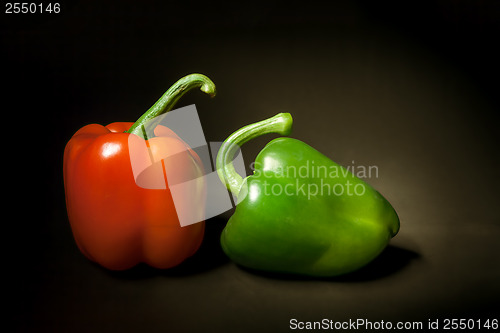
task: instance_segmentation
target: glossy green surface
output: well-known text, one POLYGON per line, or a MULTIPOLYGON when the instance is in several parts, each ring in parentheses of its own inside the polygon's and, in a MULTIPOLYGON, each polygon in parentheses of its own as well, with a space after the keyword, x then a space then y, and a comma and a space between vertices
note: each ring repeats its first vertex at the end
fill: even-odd
MULTIPOLYGON (((235 212, 228 222, 221 236, 221 244, 224 251, 233 261, 243 266, 259 270, 317 276, 335 276, 359 269, 379 255, 399 229, 399 219, 394 209, 384 197, 369 185, 304 142, 291 138, 281 137, 272 141, 258 154, 254 166, 254 174, 243 180, 238 195, 238 202, 235 212)), ((233 140, 253 134, 240 130, 233 140)), ((225 167, 226 177, 231 179, 233 170, 225 167)), ((266 126, 263 120, 260 126, 266 126)), ((291 127, 291 116, 288 122, 291 127)))

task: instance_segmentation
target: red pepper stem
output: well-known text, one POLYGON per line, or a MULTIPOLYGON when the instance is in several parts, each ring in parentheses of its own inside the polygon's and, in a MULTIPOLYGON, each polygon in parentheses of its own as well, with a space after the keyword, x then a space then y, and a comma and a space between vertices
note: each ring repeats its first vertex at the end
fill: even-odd
POLYGON ((216 163, 217 170, 219 177, 222 182, 233 194, 237 196, 241 189, 243 182, 243 178, 238 174, 234 168, 233 162, 235 155, 242 145, 250 140, 269 133, 275 133, 287 136, 291 133, 293 119, 289 113, 279 113, 273 117, 256 123, 245 126, 232 134, 225 140, 220 149, 217 156, 216 163))
POLYGON ((207 77, 201 74, 190 74, 180 79, 167 90, 155 104, 138 119, 126 133, 134 134, 142 137, 144 134, 144 127, 149 129, 154 128, 157 124, 153 119, 173 109, 178 100, 189 91, 196 88, 200 88, 200 90, 212 97, 216 95, 216 88, 214 83, 207 77))

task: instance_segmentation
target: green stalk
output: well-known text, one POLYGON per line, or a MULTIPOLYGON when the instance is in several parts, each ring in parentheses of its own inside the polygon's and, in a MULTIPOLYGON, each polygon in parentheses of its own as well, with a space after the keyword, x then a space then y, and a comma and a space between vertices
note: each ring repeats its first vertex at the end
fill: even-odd
POLYGON ((196 88, 200 88, 200 90, 212 97, 216 95, 216 88, 213 82, 207 77, 201 74, 190 74, 180 79, 166 91, 156 103, 138 119, 126 133, 134 134, 147 139, 145 136, 147 131, 146 128, 154 128, 157 124, 153 119, 173 109, 178 100, 189 91, 196 88))
POLYGON ((226 139, 219 150, 216 161, 217 172, 221 181, 233 194, 237 196, 241 189, 243 182, 243 178, 235 171, 233 163, 234 157, 236 153, 242 145, 251 140, 265 134, 274 133, 287 136, 291 133, 293 119, 289 113, 279 113, 273 117, 244 127, 235 132, 226 139))

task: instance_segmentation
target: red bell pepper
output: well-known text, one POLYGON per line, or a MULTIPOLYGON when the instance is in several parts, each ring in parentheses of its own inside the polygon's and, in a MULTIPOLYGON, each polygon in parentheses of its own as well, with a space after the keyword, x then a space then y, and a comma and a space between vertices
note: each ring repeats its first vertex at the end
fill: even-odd
MULTIPOLYGON (((205 76, 198 74, 191 74, 179 80, 135 123, 113 123, 106 126, 95 124, 87 125, 75 133, 65 147, 63 168, 67 210, 71 227, 77 246, 86 257, 108 269, 121 270, 130 268, 141 262, 157 268, 164 269, 176 266, 195 253, 201 244, 205 226, 204 221, 181 227, 168 185, 168 180, 164 171, 164 178, 166 185, 164 189, 148 189, 138 186, 134 178, 129 147, 131 135, 137 135, 137 140, 147 139, 146 143, 153 158, 159 161, 171 151, 178 153, 186 144, 170 130, 158 125, 153 138, 143 138, 141 131, 145 123, 157 116, 170 110, 181 96, 193 88, 198 88, 211 96, 215 95, 215 87, 212 81, 205 76)), ((203 166, 199 157, 189 147, 175 157, 176 169, 192 178, 203 175, 203 166)), ((185 203, 204 210, 203 196, 194 199, 199 201, 185 203)))

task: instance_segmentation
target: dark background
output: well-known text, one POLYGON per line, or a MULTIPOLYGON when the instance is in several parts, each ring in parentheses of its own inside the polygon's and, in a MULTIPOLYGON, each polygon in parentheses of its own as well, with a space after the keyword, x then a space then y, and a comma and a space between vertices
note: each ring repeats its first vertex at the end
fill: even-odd
MULTIPOLYGON (((498 44, 500 12, 499 1, 337 1, 331 2, 257 1, 238 4, 179 1, 63 1, 60 14, 5 14, 2 8, 1 24, 2 66, 2 108, 7 190, 4 213, 4 274, 9 331, 44 332, 177 332, 181 331, 256 332, 289 331, 289 320, 316 321, 326 318, 338 321, 363 318, 375 321, 426 321, 447 318, 488 319, 499 318, 499 239, 500 235, 498 162, 499 60, 498 44), (281 112, 291 112, 294 118, 294 137, 304 141, 342 165, 377 165, 380 176, 366 180, 388 198, 401 218, 401 230, 384 253, 366 268, 344 277, 323 280, 262 274, 240 268, 229 261, 219 247, 218 237, 232 211, 208 221, 205 241, 196 255, 175 269, 162 271, 140 266, 125 272, 111 272, 94 265, 82 256, 74 243, 65 210, 62 165, 64 146, 76 130, 89 123, 105 124, 116 121, 135 121, 177 79, 195 71, 209 76, 217 85, 218 95, 213 100, 196 91, 185 96, 178 106, 196 103, 207 141, 221 141, 238 128, 281 112)), ((254 140, 242 149, 248 166, 272 135, 254 140)))

